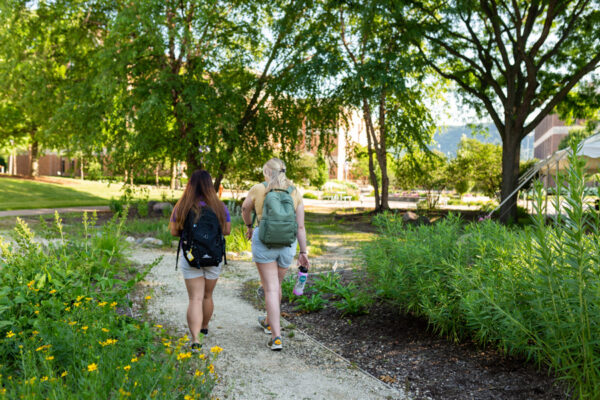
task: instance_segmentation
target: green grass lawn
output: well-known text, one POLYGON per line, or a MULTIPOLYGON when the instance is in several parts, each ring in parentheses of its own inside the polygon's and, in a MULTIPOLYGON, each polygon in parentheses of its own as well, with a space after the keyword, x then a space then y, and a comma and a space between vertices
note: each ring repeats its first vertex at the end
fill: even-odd
MULTIPOLYGON (((0 210, 9 210, 43 208, 108 205, 111 198, 117 198, 121 196, 122 184, 118 183, 109 184, 93 181, 80 181, 73 179, 71 184, 67 185, 39 182, 21 179, 0 178, 0 210)), ((163 196, 179 198, 181 192, 172 193, 168 190, 152 188, 149 193, 149 199, 154 200, 160 200, 163 196)))

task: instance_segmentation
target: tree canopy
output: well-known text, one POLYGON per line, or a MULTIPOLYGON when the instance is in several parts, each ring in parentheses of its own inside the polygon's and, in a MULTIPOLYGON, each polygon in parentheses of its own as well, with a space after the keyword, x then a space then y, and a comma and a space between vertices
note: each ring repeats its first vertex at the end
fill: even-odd
MULTIPOLYGON (((385 1, 398 26, 413 25, 415 34, 412 40, 429 66, 441 76, 455 83, 464 101, 482 113, 489 115, 498 129, 503 140, 502 172, 502 199, 506 199, 517 186, 520 155, 519 149, 522 139, 538 125, 566 96, 581 79, 596 68, 600 61, 600 2, 592 0, 527 0, 519 1, 497 0, 454 0, 450 1, 385 1)), ((503 220, 516 217, 516 197, 512 197, 500 211, 503 220)))

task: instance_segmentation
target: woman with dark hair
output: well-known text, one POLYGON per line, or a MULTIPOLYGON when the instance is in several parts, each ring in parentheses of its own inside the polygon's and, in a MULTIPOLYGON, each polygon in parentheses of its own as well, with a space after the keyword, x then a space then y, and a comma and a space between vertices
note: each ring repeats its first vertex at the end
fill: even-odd
MULTIPOLYGON (((212 295, 222 268, 222 263, 218 265, 198 268, 191 267, 185 257, 179 257, 178 266, 182 271, 188 293, 189 301, 187 312, 187 321, 191 336, 192 350, 197 350, 202 346, 199 342, 199 334, 207 335, 209 322, 213 312, 214 306, 212 295)), ((189 212, 193 211, 199 217, 202 212, 202 208, 210 208, 217 216, 223 235, 229 235, 231 230, 230 214, 226 206, 217 196, 210 174, 204 170, 196 170, 191 176, 182 196, 174 207, 169 224, 169 228, 173 236, 180 236, 189 212)))

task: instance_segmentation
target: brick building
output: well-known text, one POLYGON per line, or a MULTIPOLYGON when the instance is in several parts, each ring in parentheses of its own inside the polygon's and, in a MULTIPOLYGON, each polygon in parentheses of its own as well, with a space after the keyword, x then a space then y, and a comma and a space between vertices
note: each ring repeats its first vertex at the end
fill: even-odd
POLYGON ((571 130, 583 128, 583 121, 579 120, 573 125, 567 126, 564 122, 559 119, 558 115, 554 114, 547 115, 535 129, 534 144, 534 157, 540 160, 546 159, 548 157, 558 150, 559 143, 571 130))

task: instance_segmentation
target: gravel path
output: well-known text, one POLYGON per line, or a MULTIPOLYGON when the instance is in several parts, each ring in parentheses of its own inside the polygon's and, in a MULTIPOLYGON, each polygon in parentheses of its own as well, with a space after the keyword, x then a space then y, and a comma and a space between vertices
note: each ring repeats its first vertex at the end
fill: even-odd
MULTIPOLYGON (((215 366, 221 379, 213 394, 220 399, 319 399, 335 400, 358 399, 407 399, 406 395, 400 391, 390 388, 378 380, 349 365, 346 361, 318 344, 311 338, 296 329, 294 338, 284 337, 284 351, 272 352, 265 346, 269 336, 264 334, 256 322, 259 312, 239 296, 244 281, 258 278, 254 263, 242 261, 229 261, 218 283, 214 293, 215 311, 209 327, 209 335, 205 340, 205 348, 216 345, 224 348, 215 366)), ((153 289, 154 293, 148 310, 155 322, 171 327, 180 335, 187 333, 186 317, 187 297, 184 282, 180 272, 174 270, 176 255, 172 252, 135 248, 131 257, 141 264, 148 264, 160 256, 165 257, 151 272, 144 283, 153 289)), ((289 323, 282 321, 283 327, 289 323)))
POLYGON ((28 209, 0 211, 0 217, 17 216, 35 216, 49 214, 54 214, 57 210, 59 214, 74 212, 80 212, 105 211, 109 211, 109 206, 85 206, 83 207, 76 207, 54 208, 28 209))

